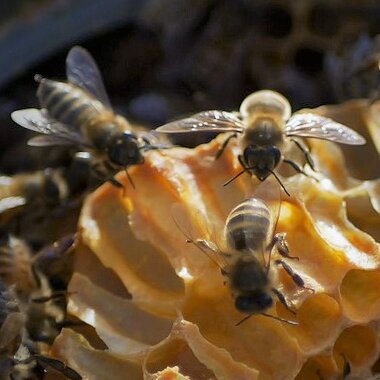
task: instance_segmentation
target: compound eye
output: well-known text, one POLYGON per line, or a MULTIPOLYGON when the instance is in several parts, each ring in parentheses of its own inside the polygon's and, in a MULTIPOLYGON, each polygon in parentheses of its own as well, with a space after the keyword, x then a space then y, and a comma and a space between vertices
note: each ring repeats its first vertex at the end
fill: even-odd
POLYGON ((285 97, 278 93, 270 90, 262 90, 253 93, 245 98, 240 107, 240 112, 243 117, 247 117, 255 112, 276 113, 282 117, 285 122, 290 118, 291 114, 291 107, 288 101, 285 97))
POLYGON ((275 165, 277 165, 279 162, 281 158, 281 153, 279 149, 275 146, 273 146, 268 149, 268 150, 270 154, 274 159, 274 160, 275 165))

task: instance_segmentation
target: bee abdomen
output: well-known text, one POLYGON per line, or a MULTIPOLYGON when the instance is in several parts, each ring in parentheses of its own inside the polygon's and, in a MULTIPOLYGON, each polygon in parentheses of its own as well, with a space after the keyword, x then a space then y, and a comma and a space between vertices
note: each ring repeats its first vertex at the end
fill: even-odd
POLYGON ((261 201, 255 198, 251 198, 244 201, 232 210, 227 218, 225 229, 225 235, 227 243, 233 249, 240 251, 248 251, 260 249, 266 241, 268 234, 271 221, 270 217, 270 213, 266 205, 261 201))
POLYGON ((46 109, 50 117, 62 123, 79 127, 93 118, 103 109, 100 102, 89 97, 89 95, 79 88, 69 83, 60 82, 47 79, 41 79, 37 94, 41 107, 46 109))

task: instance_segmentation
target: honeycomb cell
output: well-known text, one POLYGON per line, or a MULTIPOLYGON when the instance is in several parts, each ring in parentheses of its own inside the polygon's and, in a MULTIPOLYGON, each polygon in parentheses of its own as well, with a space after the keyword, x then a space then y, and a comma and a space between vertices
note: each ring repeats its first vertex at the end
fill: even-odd
POLYGON ((336 361, 346 360, 350 364, 353 369, 352 372, 358 372, 363 369, 371 366, 375 361, 378 354, 378 350, 377 333, 375 329, 367 325, 357 325, 348 328, 343 331, 338 338, 334 346, 334 356, 336 361))
POLYGON ((331 355, 321 355, 317 356, 314 356, 307 359, 302 368, 294 380, 329 380, 338 379, 342 372, 337 366, 334 360, 331 355))
POLYGON ((380 312, 380 271, 369 271, 356 269, 348 272, 344 278, 340 287, 341 301, 344 314, 349 318, 354 321, 362 323, 366 323, 377 318, 380 312))
POLYGON ((342 314, 339 304, 335 299, 325 294, 322 293, 313 295, 306 299, 298 310, 296 315, 299 326, 292 329, 292 333, 296 336, 297 340, 303 351, 311 353, 318 352, 327 347, 332 345, 336 338, 337 333, 341 324, 342 314))
POLYGON ((214 373, 199 361, 191 350, 186 341, 178 338, 171 340, 157 348, 149 355, 145 361, 145 369, 149 374, 157 373, 168 367, 178 367, 182 375, 189 376, 190 379, 208 380, 212 380, 216 379, 214 373))

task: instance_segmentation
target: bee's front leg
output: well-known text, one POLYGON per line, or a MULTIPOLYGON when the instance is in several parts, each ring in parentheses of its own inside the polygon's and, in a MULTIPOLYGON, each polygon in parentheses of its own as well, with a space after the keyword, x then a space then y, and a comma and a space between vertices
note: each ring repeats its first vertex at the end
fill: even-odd
POLYGON ((109 182, 113 185, 123 190, 123 197, 125 194, 125 188, 123 184, 117 180, 114 176, 109 174, 109 169, 111 168, 107 168, 106 162, 97 162, 93 164, 92 164, 91 168, 95 176, 101 180, 105 182, 109 182))
POLYGON ((291 256, 289 252, 289 248, 286 241, 286 233, 277 233, 273 238, 269 245, 268 244, 268 249, 271 250, 275 247, 276 247, 279 254, 284 257, 290 259, 299 260, 299 258, 295 256, 291 256))
POLYGON ((228 136, 223 143, 219 148, 215 156, 215 160, 219 159, 223 153, 231 139, 237 137, 237 135, 238 134, 234 133, 228 136))
POLYGON ((304 144, 297 140, 293 138, 289 139, 297 146, 300 151, 304 154, 306 162, 307 162, 313 171, 317 171, 315 169, 314 162, 311 155, 309 150, 304 144))

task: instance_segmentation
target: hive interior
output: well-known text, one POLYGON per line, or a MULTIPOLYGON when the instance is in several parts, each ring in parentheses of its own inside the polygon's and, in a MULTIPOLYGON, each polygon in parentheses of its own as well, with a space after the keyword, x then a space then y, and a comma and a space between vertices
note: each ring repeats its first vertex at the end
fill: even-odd
POLYGON ((256 189, 259 183, 245 174, 224 188, 222 184, 241 169, 236 157, 240 149, 236 142, 231 144, 220 159, 215 160, 215 153, 224 136, 220 136, 208 144, 192 149, 178 148, 147 153, 146 163, 130 170, 137 189, 132 189, 125 175, 120 173, 118 180, 125 184, 126 194, 107 183, 88 197, 82 210, 79 226, 82 241, 76 253, 75 271, 69 286, 68 311, 92 327, 88 332, 64 328, 52 347, 52 354, 62 359, 83 376, 93 379, 138 379, 335 379, 341 377, 347 361, 351 367, 351 375, 362 379, 371 375, 371 368, 379 357, 378 322, 380 318, 380 248, 378 243, 380 227, 379 204, 379 179, 365 181, 351 177, 363 169, 375 178, 378 167, 378 152, 371 141, 366 102, 354 102, 335 107, 322 107, 316 111, 342 122, 364 134, 370 143, 365 147, 349 148, 351 160, 346 161, 340 148, 324 141, 309 141, 319 171, 307 177, 282 172, 284 184, 292 196, 281 194, 281 211, 275 232, 286 232, 291 255, 300 259, 287 261, 311 290, 297 287, 281 267, 274 268, 278 273, 277 287, 296 311, 294 316, 279 302, 268 312, 288 320, 298 321, 298 325, 294 326, 260 315, 253 316, 240 325, 235 326, 244 316, 235 309, 232 295, 217 265, 193 245, 186 242, 186 238, 173 217, 173 205, 180 204, 187 214, 195 238, 220 236, 226 217, 231 209, 256 189), (365 151, 366 167, 354 158, 362 156, 365 151))

